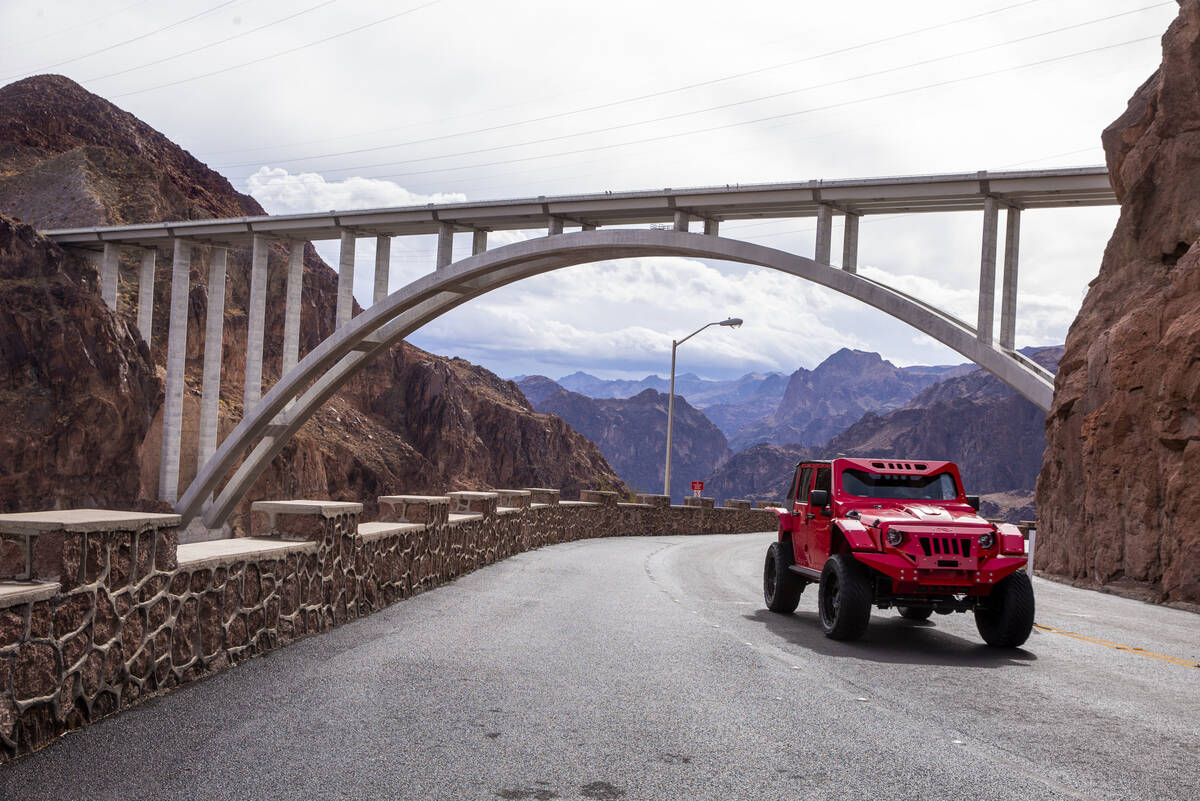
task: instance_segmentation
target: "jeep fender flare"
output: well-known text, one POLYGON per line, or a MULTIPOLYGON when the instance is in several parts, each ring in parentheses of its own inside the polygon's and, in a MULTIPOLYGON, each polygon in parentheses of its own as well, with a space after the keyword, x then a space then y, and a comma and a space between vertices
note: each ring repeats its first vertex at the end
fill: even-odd
POLYGON ((781 542, 790 542, 794 516, 787 510, 781 507, 769 507, 769 510, 776 514, 778 521, 777 541, 781 542))
POLYGON ((845 541, 850 551, 878 551, 878 546, 869 531, 859 520, 848 518, 839 518, 833 522, 832 527, 833 531, 840 534, 845 541))
POLYGON ((997 532, 1000 543, 1000 553, 1007 555, 1018 555, 1023 556, 1027 554, 1025 539, 1018 527, 1008 523, 1001 523, 996 525, 997 532))

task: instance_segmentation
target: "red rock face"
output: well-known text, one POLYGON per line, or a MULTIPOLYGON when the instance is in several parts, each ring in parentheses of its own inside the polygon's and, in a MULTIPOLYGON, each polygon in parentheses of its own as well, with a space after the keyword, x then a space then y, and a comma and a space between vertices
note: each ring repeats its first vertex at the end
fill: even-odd
POLYGON ((1099 271, 1071 328, 1057 377, 1054 404, 1047 421, 1047 446, 1037 491, 1040 531, 1038 561, 1048 571, 1101 583, 1132 581, 1147 584, 1163 600, 1200 601, 1200 533, 1194 517, 1200 509, 1200 248, 1194 247, 1200 231, 1200 0, 1181 0, 1179 16, 1163 37, 1163 65, 1134 95, 1127 110, 1103 134, 1107 162, 1122 211, 1099 271))
MULTIPOLYGON (((8 245, 0 232, 0 369, 7 369, 0 411, 16 413, 20 425, 0 429, 0 511, 26 511, 67 506, 155 507, 160 454, 162 389, 156 371, 165 367, 170 253, 160 253, 154 303, 154 323, 145 343, 136 328, 138 262, 132 252, 122 257, 118 322, 97 295, 95 269, 73 259, 25 227, 27 243, 8 245), (56 294, 62 315, 47 314, 47 275, 59 275, 56 294)), ((368 367, 307 423, 257 483, 232 521, 239 529, 251 499, 308 497, 361 500, 370 506, 378 494, 540 485, 562 488, 571 497, 584 487, 621 483, 595 446, 554 417, 535 414, 515 386, 480 368, 402 344, 368 367)), ((0 89, 0 211, 42 228, 82 226, 265 214, 260 205, 151 127, 62 76, 26 78, 0 89)), ((220 437, 241 420, 250 255, 244 249, 230 250, 226 290, 220 437)), ((180 486, 185 488, 195 474, 207 292, 207 248, 195 248, 192 263, 180 486)), ((337 277, 308 244, 305 249, 300 357, 333 331, 337 277)), ((282 359, 283 303, 267 304, 263 392, 279 377, 282 359)), ((268 298, 284 297, 287 247, 271 244, 268 298)))

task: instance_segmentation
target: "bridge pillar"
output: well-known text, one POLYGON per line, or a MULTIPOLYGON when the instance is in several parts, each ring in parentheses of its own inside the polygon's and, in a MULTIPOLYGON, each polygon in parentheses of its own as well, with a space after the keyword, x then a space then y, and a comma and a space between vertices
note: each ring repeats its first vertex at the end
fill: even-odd
POLYGON ((155 269, 158 255, 157 248, 146 248, 142 253, 141 265, 139 279, 137 326, 147 344, 151 343, 153 314, 155 269))
POLYGON ((356 236, 354 232, 343 230, 341 234, 339 260, 339 269, 335 329, 340 329, 351 320, 353 313, 353 288, 356 236))
POLYGON ((860 215, 850 212, 846 212, 844 220, 844 239, 842 257, 842 269, 850 273, 857 273, 858 243, 860 215))
POLYGON ((991 344, 993 337, 993 331, 995 304, 995 275, 997 247, 998 202, 995 197, 988 196, 984 202, 984 212, 978 309, 977 339, 991 344))
POLYGON ((711 236, 719 236, 719 221, 712 219, 705 219, 704 224, 704 234, 711 236))
POLYGON ((548 236, 558 235, 563 233, 563 219, 560 217, 550 216, 548 223, 548 236))
POLYGON ((105 243, 101 259, 100 272, 101 297, 111 310, 116 311, 117 307, 119 272, 119 249, 114 243, 105 243))
POLYGON ((1015 323, 1017 296, 1020 217, 1020 208, 1008 207, 1006 214, 1006 234, 1004 267, 1002 281, 1001 320, 1000 346, 1008 350, 1013 350, 1015 341, 1015 323))
POLYGON ((486 251, 488 246, 488 231, 478 230, 473 231, 472 240, 472 255, 477 255, 486 251))
POLYGON ((833 207, 822 203, 818 208, 815 253, 814 260, 821 264, 829 265, 831 261, 831 245, 832 235, 833 207))
POLYGON ((223 247, 213 247, 209 256, 206 324, 204 348, 202 394, 198 437, 197 470, 201 469, 216 450, 218 425, 219 396, 221 379, 224 306, 227 260, 227 250, 223 247))
POLYGON ((305 241, 292 241, 290 245, 288 270, 285 294, 285 315, 281 372, 285 375, 298 361, 303 275, 303 265, 305 241))
POLYGON ((377 303, 389 294, 390 270, 390 249, 391 237, 381 235, 376 237, 373 304, 377 303))
POLYGON ((269 257, 269 242, 265 236, 255 235, 252 242, 252 258, 247 315, 248 325, 243 407, 243 417, 248 416, 261 397, 263 351, 265 332, 265 310, 269 257))
POLYGON ((178 500, 178 491, 187 329, 187 316, 190 276, 191 244, 181 239, 175 239, 174 244, 168 338, 159 481, 159 500, 173 504, 178 500))
POLYGON ((441 222, 439 226, 437 237, 436 269, 441 269, 452 263, 453 259, 453 243, 454 229, 449 223, 441 222))
POLYGON ((690 219, 688 213, 682 210, 676 210, 674 214, 674 221, 673 230, 680 232, 688 232, 690 219))

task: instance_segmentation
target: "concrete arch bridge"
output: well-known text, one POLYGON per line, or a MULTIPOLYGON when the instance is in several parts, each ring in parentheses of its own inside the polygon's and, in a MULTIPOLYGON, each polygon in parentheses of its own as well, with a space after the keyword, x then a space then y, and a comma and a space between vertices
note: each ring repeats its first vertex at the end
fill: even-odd
POLYGON ((200 520, 208 528, 221 528, 257 478, 306 420, 368 361, 439 315, 495 289, 544 272, 596 261, 649 256, 679 256, 720 260, 772 268, 833 289, 885 312, 959 352, 1047 411, 1053 395, 1053 375, 1015 351, 1020 216, 1024 210, 1116 204, 1105 168, 940 175, 586 195, 311 214, 176 222, 46 232, 59 244, 99 254, 102 297, 116 308, 119 249, 137 248, 143 253, 137 322, 148 331, 157 249, 172 247, 173 259, 159 498, 175 505, 185 524, 200 520), (978 315, 974 326, 924 301, 857 274, 858 224, 862 215, 966 210, 983 212, 978 315), (224 286, 228 247, 249 247, 252 251, 243 419, 223 441, 216 443, 221 347, 205 349, 197 476, 180 496, 179 484, 187 302, 192 247, 210 245, 208 285, 212 290, 205 342, 222 342, 224 286), (334 333, 300 359, 299 328, 304 242, 340 239, 337 326, 334 333), (264 395, 262 366, 269 241, 292 242, 287 278, 282 376, 264 395), (811 258, 719 235, 723 220, 816 217, 816 250, 811 258), (390 244, 392 236, 437 235, 435 270, 394 292, 387 293, 390 244), (375 237, 374 304, 352 318, 355 242, 375 237), (489 231, 540 229, 547 235, 489 250, 489 231), (1007 211, 998 336, 995 328, 999 210, 1007 211), (829 263, 834 215, 845 217, 842 265, 829 263), (472 255, 453 260, 454 233, 472 233, 472 255))

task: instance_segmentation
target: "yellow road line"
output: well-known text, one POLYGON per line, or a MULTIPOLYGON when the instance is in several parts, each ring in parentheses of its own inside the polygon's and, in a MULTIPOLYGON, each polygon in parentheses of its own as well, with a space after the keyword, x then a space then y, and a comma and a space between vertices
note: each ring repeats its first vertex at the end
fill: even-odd
POLYGON ((1125 645, 1041 624, 1034 624, 1035 629, 1064 636, 1082 641, 1107 647, 1187 667, 1200 669, 1200 663, 1151 651, 1138 647, 1125 645))

